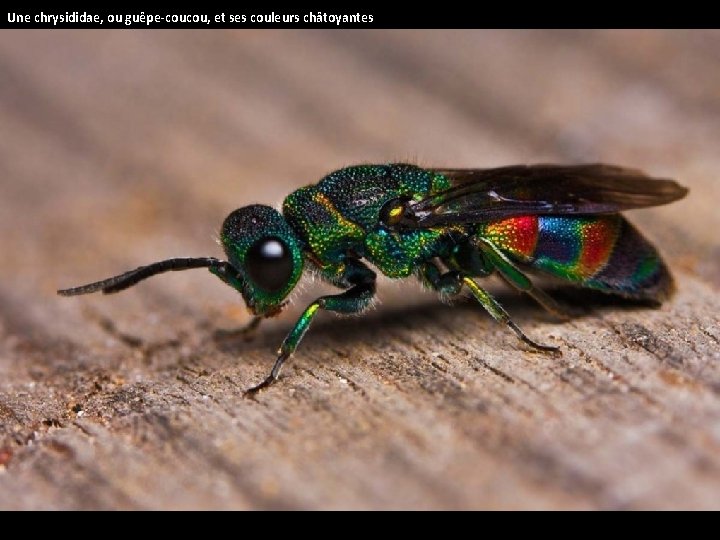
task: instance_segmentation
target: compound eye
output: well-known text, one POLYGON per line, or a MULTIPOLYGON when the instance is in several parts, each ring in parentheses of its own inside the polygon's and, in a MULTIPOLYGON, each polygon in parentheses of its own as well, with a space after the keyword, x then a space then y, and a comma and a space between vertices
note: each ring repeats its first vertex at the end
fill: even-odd
POLYGON ((261 289, 269 293, 277 293, 284 289, 291 279, 293 272, 293 259, 289 248, 282 240, 276 237, 267 237, 259 240, 251 246, 246 255, 245 266, 249 278, 261 289))

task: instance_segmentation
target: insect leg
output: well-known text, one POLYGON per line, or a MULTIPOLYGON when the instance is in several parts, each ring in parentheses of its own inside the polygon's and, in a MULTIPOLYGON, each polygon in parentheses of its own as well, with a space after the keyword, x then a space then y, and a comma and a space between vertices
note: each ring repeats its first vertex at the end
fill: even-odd
POLYGON ((561 351, 556 347, 542 345, 535 342, 525 335, 522 331, 511 319, 509 315, 495 299, 486 291, 477 285, 474 280, 468 277, 463 277, 463 283, 469 288, 476 299, 488 312, 494 319, 508 326, 516 335, 519 339, 531 347, 537 350, 547 352, 558 353, 561 351))
POLYGON ((241 328, 226 330, 221 329, 214 332, 214 339, 219 340, 231 340, 239 337, 247 341, 252 340, 264 317, 260 316, 254 316, 251 321, 241 328))
POLYGON ((476 239, 477 246, 488 258, 501 275, 510 285, 532 297, 535 301, 547 311, 559 319, 566 320, 572 319, 575 314, 567 308, 561 305, 546 293, 540 289, 536 288, 530 279, 504 254, 493 244, 483 239, 476 239))
POLYGON ((307 307, 283 342, 278 352, 278 357, 268 377, 258 385, 246 391, 246 395, 252 395, 274 383, 278 378, 282 367, 286 360, 293 354, 309 327, 316 313, 321 309, 335 312, 348 314, 361 312, 369 305, 375 295, 376 285, 376 274, 359 261, 354 259, 346 260, 343 276, 338 282, 349 288, 345 292, 335 295, 329 295, 318 298, 307 307))
MULTIPOLYGON (((226 331, 220 330, 215 333, 215 337, 221 339, 231 339, 235 337, 242 337, 247 340, 251 339, 264 317, 260 316, 255 316, 247 325, 239 329, 226 331)), ((228 285, 242 293, 243 283, 239 276, 238 272, 229 266, 221 266, 211 267, 210 271, 228 285)))
POLYGON ((426 262, 420 268, 420 277, 424 284, 444 296, 452 296, 458 294, 462 288, 462 275, 457 271, 450 271, 443 273, 434 262, 426 262))

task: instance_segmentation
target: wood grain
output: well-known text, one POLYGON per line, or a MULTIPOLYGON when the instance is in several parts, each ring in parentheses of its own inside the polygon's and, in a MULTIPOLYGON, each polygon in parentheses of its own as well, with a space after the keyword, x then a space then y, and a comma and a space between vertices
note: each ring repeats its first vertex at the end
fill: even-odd
POLYGON ((720 508, 720 156, 720 33, 715 31, 257 31, 7 31, 0 34, 0 306, 0 509, 324 508, 720 508), (667 207, 631 213, 631 219, 658 244, 674 270, 679 293, 658 311, 561 290, 585 315, 562 325, 494 281, 489 286, 529 335, 563 347, 562 359, 532 354, 469 302, 446 307, 414 284, 381 281, 379 307, 361 318, 320 317, 278 384, 255 400, 242 399, 242 390, 259 381, 271 366, 273 353, 304 304, 327 287, 309 282, 290 311, 263 327, 256 340, 225 339, 216 331, 241 326, 248 318, 239 296, 202 271, 168 275, 114 297, 58 298, 55 289, 101 278, 148 262, 172 256, 221 255, 214 238, 226 213, 251 202, 278 203, 286 193, 346 164, 398 160, 467 168, 529 162, 607 161, 641 168, 655 175, 677 178, 692 191, 686 200, 667 207))

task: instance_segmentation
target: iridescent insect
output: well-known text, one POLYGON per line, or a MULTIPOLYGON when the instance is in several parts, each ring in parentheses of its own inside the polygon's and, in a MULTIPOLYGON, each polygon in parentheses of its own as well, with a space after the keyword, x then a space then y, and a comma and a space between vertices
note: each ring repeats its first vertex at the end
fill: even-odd
POLYGON ((247 392, 253 393, 275 382, 285 361, 292 355, 319 309, 341 313, 360 313, 371 303, 376 290, 376 273, 360 260, 365 259, 390 278, 404 278, 413 275, 443 296, 459 294, 465 286, 495 320, 505 324, 526 344, 537 351, 557 352, 557 348, 535 343, 519 329, 502 306, 473 279, 496 273, 551 312, 562 317, 564 312, 554 300, 533 285, 525 272, 532 271, 559 278, 571 284, 639 300, 660 302, 672 294, 672 278, 657 250, 618 212, 669 203, 685 196, 688 190, 671 180, 650 178, 635 170, 600 164, 569 166, 545 165, 504 167, 492 169, 428 169, 406 164, 352 166, 333 172, 316 184, 292 192, 284 201, 282 213, 268 206, 252 205, 234 211, 225 219, 220 238, 229 261, 212 258, 177 258, 154 263, 96 283, 57 292, 67 296, 97 292, 116 293, 158 273, 204 267, 242 294, 254 317, 252 328, 262 319, 278 314, 306 268, 345 292, 318 298, 307 307, 279 348, 277 359, 267 379, 247 392))

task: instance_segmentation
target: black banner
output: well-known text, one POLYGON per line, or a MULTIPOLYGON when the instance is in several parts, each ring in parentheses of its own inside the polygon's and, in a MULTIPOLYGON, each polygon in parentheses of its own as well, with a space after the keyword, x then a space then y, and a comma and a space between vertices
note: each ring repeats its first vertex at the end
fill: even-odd
POLYGON ((288 9, 273 10, 209 9, 203 12, 173 8, 161 8, 146 10, 136 10, 125 8, 118 9, 99 9, 64 11, 50 9, 44 10, 20 10, 8 12, 5 21, 5 28, 176 28, 295 28, 303 27, 316 28, 352 28, 373 27, 377 20, 375 14, 370 11, 345 12, 341 10, 323 11, 288 9))
POLYGON ((0 28, 41 28, 50 29, 73 28, 108 28, 112 29, 167 28, 367 28, 531 28, 535 27, 564 28, 673 26, 693 26, 689 9, 684 13, 665 13, 657 9, 651 14, 638 12, 634 15, 626 11, 615 11, 608 7, 601 12, 572 13, 560 8, 554 11, 544 2, 532 8, 494 5, 492 10, 483 11, 477 7, 471 8, 434 6, 422 8, 393 9, 389 7, 348 9, 344 8, 320 9, 274 8, 150 8, 143 10, 134 8, 60 9, 34 9, 22 8, 6 11, 0 28), (620 14, 624 18, 612 20, 620 14))

